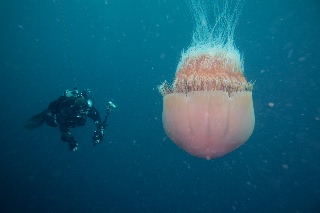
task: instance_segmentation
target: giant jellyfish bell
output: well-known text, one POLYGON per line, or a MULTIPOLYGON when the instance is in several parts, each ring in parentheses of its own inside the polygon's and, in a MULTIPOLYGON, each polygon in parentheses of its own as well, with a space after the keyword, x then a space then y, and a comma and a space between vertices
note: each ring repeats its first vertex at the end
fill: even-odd
POLYGON ((234 44, 234 30, 238 19, 242 4, 242 0, 233 1, 217 0, 214 5, 205 4, 204 0, 189 0, 188 2, 195 19, 195 26, 192 43, 188 49, 182 52, 181 58, 177 68, 173 84, 169 85, 166 81, 158 87, 163 97, 163 109, 162 118, 164 130, 169 138, 179 147, 190 154, 197 157, 208 159, 217 158, 225 155, 238 148, 248 140, 252 133, 254 128, 255 120, 252 97, 252 92, 253 84, 247 81, 243 74, 244 69, 243 64, 243 59, 234 44), (209 8, 213 10, 215 19, 214 25, 209 24, 208 17, 210 12, 209 8))

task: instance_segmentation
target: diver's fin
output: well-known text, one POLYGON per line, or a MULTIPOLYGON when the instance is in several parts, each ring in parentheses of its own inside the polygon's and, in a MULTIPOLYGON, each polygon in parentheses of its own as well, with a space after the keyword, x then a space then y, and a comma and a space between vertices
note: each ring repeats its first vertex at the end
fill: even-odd
POLYGON ((32 130, 37 128, 41 126, 46 120, 46 110, 44 110, 44 111, 32 117, 23 123, 24 128, 28 130, 32 130))

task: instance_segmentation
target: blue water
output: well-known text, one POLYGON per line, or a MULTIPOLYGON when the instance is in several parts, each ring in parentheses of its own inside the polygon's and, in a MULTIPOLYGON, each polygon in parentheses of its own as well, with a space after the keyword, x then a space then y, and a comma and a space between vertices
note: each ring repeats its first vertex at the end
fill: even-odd
POLYGON ((246 0, 235 34, 235 43, 244 57, 246 78, 255 82, 253 93, 256 122, 255 130, 247 143, 227 156, 211 161, 194 158, 176 147, 165 135, 161 123, 162 98, 155 87, 165 80, 172 81, 182 51, 190 44, 193 27, 192 17, 184 0, 107 0, 86 1, 82 0, 60 0, 70 48, 67 43, 60 11, 57 0, 46 1, 40 0, 10 1, 4 0, 0 2, 0 56, 1 82, 0 191, 0 212, 309 212, 320 212, 320 86, 320 3, 316 0, 246 0), (105 105, 109 99, 118 106, 110 113, 104 141, 93 148, 91 139, 95 128, 89 119, 86 126, 72 131, 79 144, 79 151, 69 152, 66 144, 61 142, 59 130, 45 125, 29 133, 21 127, 22 122, 47 107, 50 102, 60 96, 65 89, 72 89, 76 81, 78 89, 90 89, 98 110, 103 114, 105 105), (73 73, 68 54, 69 49, 74 69, 73 73))

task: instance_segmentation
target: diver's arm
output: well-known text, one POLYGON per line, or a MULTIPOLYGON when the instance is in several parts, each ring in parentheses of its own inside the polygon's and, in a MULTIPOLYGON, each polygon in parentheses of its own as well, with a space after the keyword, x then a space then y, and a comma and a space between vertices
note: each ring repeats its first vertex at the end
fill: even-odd
POLYGON ((97 126, 99 124, 101 124, 101 120, 99 112, 93 107, 91 108, 90 109, 88 115, 88 117, 92 119, 96 125, 97 126))
POLYGON ((102 123, 99 112, 93 107, 89 110, 88 117, 92 119, 94 122, 97 128, 97 130, 95 130, 94 135, 92 139, 94 145, 100 143, 103 138, 104 134, 104 131, 106 124, 102 123))
POLYGON ((68 127, 64 125, 60 125, 61 139, 64 142, 68 142, 69 144, 69 150, 74 151, 78 150, 77 149, 77 146, 78 144, 75 140, 71 132, 70 132, 68 127))

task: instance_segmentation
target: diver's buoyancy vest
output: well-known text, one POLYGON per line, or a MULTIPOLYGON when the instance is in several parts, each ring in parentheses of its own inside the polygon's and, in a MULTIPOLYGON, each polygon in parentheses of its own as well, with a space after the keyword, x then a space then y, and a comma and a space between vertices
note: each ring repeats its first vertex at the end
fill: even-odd
POLYGON ((71 97, 70 97, 60 103, 58 112, 57 117, 57 121, 60 125, 63 124, 71 128, 79 126, 83 126, 85 125, 86 119, 88 113, 88 109, 81 109, 76 106, 75 102, 77 98, 71 97))

